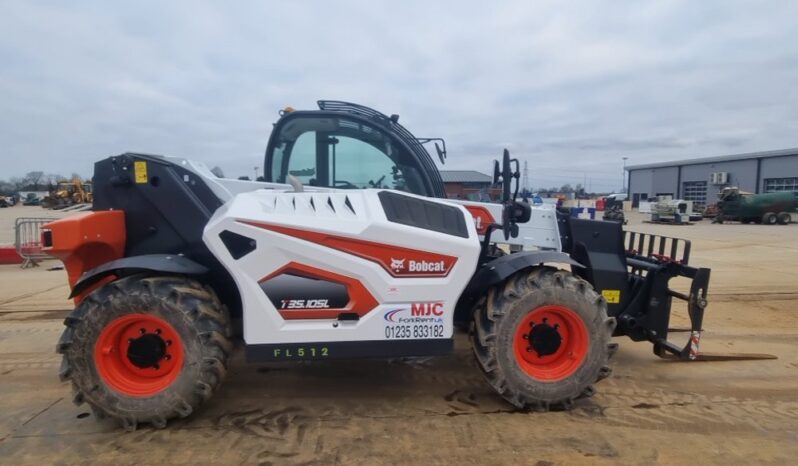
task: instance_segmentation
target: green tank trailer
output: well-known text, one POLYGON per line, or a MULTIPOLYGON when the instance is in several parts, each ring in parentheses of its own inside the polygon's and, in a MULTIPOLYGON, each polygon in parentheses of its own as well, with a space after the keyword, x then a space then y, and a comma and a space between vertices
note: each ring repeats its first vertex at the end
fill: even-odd
POLYGON ((760 223, 769 225, 780 224, 785 225, 792 222, 792 214, 798 207, 798 193, 788 192, 778 192, 758 194, 746 193, 735 187, 728 187, 719 192, 718 213, 713 223, 722 223, 726 220, 735 220, 745 223, 760 223))

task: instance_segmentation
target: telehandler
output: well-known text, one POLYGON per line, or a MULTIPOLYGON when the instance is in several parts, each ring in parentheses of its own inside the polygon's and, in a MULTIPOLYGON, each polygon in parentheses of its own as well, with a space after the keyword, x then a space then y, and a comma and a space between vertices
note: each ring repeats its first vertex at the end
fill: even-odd
POLYGON ((442 355, 453 350, 455 328, 468 328, 477 364, 499 395, 520 409, 566 409, 594 392, 593 384, 610 375, 608 361, 617 347, 613 334, 653 342, 655 354, 689 360, 713 357, 698 352, 710 271, 689 265, 690 242, 658 236, 623 232, 621 223, 573 219, 559 216, 554 208, 517 202, 519 166, 506 150, 494 167, 494 180, 503 187, 500 205, 446 200, 439 172, 423 145, 433 141, 442 163, 446 155, 445 142, 432 138, 418 139, 398 123, 399 119, 356 104, 322 100, 317 111, 284 111, 274 127, 265 155, 266 183, 217 178, 204 165, 184 159, 132 153, 110 157, 95 163, 93 211, 50 222, 42 229, 45 250, 65 263, 76 308, 69 315, 56 350, 64 356, 59 377, 72 382, 75 403, 88 403, 98 417, 110 416, 130 430, 145 422, 163 428, 169 419, 188 416, 213 395, 223 381, 234 344, 242 341, 248 362, 442 355), (668 340, 672 298, 686 300, 691 323, 687 345, 679 346, 668 340), (692 280, 688 293, 669 289, 669 279, 679 276, 692 280))

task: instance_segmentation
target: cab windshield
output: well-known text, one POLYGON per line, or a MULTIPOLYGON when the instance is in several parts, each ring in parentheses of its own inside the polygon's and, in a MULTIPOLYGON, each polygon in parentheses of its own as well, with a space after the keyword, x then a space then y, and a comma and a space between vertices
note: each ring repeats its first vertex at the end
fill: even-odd
POLYGON ((401 190, 427 196, 427 191, 413 157, 387 134, 375 127, 343 117, 314 117, 293 118, 280 127, 276 142, 267 157, 271 161, 270 174, 273 181, 284 183, 289 173, 301 181, 304 185, 345 189, 379 188, 401 190))

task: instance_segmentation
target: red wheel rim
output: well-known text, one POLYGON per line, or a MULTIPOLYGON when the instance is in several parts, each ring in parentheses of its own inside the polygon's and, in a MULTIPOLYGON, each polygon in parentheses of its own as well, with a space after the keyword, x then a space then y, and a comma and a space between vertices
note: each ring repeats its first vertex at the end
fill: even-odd
POLYGON ((550 382, 562 380, 572 375, 580 367, 587 355, 589 347, 589 335, 586 327, 580 316, 570 309, 559 305, 547 305, 535 309, 527 314, 521 321, 514 335, 514 354, 517 363, 526 374, 535 379, 550 382))
POLYGON ((145 314, 131 314, 116 319, 106 326, 101 333, 95 346, 94 359, 99 375, 107 385, 119 392, 129 396, 151 396, 160 392, 172 384, 182 370, 184 357, 181 339, 173 327, 166 321, 156 316, 145 314))

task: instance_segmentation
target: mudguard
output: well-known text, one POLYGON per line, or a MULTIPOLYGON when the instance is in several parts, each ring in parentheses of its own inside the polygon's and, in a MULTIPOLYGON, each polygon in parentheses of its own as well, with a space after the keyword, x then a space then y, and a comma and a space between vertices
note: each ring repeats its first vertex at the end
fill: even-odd
POLYGON ((106 276, 123 271, 128 273, 133 272, 149 271, 190 275, 201 275, 210 271, 206 267, 183 256, 166 254, 150 254, 123 258, 111 261, 84 273, 75 284, 69 298, 74 298, 106 276))
POLYGON ((511 275, 521 270, 541 265, 547 263, 559 263, 568 264, 575 267, 584 268, 582 264, 574 260, 566 253, 555 251, 524 251, 502 256, 484 264, 479 268, 470 281, 458 302, 455 317, 455 322, 464 322, 468 320, 473 304, 486 293, 489 288, 503 281, 511 275))
POLYGON ((554 251, 524 251, 499 257, 483 265, 470 281, 464 293, 479 295, 485 292, 488 288, 501 282, 511 275, 523 269, 540 265, 546 263, 563 263, 578 267, 585 268, 582 264, 574 260, 566 253, 554 251))

